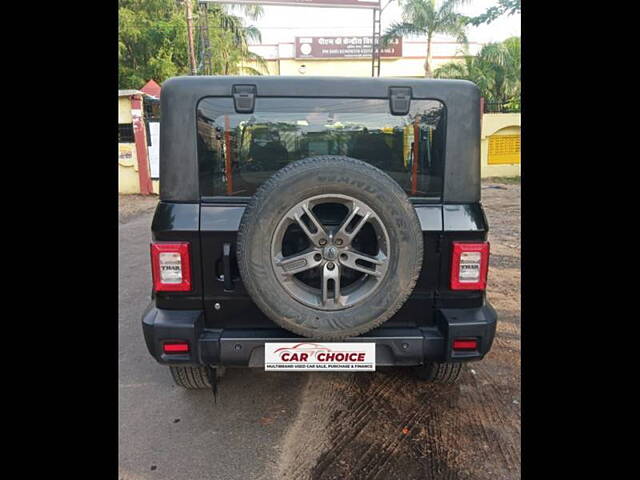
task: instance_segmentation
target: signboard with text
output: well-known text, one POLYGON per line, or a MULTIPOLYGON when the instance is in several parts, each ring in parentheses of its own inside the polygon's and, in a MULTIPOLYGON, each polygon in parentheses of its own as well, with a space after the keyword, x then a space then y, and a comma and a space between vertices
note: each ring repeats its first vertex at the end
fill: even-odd
POLYGON ((297 371, 304 370, 327 371, 375 371, 376 359, 376 346, 375 342, 331 343, 314 343, 308 342, 296 343, 292 342, 286 343, 275 343, 265 342, 265 371, 297 371))
POLYGON ((266 5, 300 6, 321 7, 329 7, 338 8, 342 7, 353 8, 366 8, 370 9, 375 8, 380 9, 381 0, 236 0, 232 1, 218 0, 204 0, 211 3, 255 4, 266 5))
MULTIPOLYGON (((295 56, 297 59, 330 58, 366 58, 372 56, 372 37, 362 36, 323 36, 321 37, 295 37, 295 44, 296 51, 295 56)), ((391 40, 387 46, 380 49, 381 57, 402 57, 402 37, 396 37, 391 40)))

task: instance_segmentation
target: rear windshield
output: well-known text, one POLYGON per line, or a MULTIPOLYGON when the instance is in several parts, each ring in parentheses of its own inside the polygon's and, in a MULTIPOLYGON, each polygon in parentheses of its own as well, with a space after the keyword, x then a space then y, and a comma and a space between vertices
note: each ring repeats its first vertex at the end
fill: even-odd
POLYGON ((441 102, 433 100, 412 100, 410 114, 397 116, 391 114, 388 99, 300 98, 256 98, 254 114, 236 114, 232 98, 208 97, 199 102, 197 110, 197 125, 201 196, 251 196, 263 182, 288 163, 308 157, 322 155, 344 155, 365 161, 383 170, 398 182, 408 195, 419 197, 437 197, 441 195, 444 158, 444 142, 445 108, 441 102))

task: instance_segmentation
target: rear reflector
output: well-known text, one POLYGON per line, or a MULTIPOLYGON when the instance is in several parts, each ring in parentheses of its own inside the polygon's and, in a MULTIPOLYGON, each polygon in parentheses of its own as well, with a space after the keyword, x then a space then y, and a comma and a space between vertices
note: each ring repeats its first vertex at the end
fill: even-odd
POLYGON ((189 353, 189 347, 188 343, 184 342, 174 343, 164 343, 163 348, 164 353, 168 353, 172 354, 179 353, 189 353))
POLYGON ((478 343, 476 339, 455 339, 453 342, 453 350, 477 350, 478 343))
POLYGON ((191 290, 190 255, 188 242, 173 243, 165 242, 151 243, 151 255, 153 282, 154 291, 187 291, 191 290))
POLYGON ((451 290, 484 290, 486 287, 486 282, 488 269, 489 247, 489 242, 475 243, 453 242, 453 248, 451 272, 451 290))

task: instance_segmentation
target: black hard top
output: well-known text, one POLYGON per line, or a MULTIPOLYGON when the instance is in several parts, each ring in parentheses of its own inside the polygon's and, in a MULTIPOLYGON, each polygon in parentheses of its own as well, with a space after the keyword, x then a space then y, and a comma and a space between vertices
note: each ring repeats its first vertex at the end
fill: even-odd
POLYGON ((231 96, 233 85, 256 85, 257 96, 380 98, 389 98, 389 88, 394 87, 412 87, 412 98, 440 100, 445 105, 447 118, 443 201, 447 203, 472 203, 480 200, 480 91, 474 84, 468 81, 401 78, 266 76, 187 76, 171 78, 162 84, 161 106, 162 116, 160 142, 160 199, 165 201, 186 202, 199 202, 198 166, 196 143, 196 107, 201 98, 209 96, 231 96))

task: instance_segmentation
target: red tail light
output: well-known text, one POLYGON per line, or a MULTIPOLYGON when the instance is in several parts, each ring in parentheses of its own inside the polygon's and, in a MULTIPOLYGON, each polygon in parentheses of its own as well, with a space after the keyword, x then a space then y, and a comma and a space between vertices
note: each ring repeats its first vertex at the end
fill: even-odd
POLYGON ((489 248, 489 242, 475 243, 453 242, 453 250, 451 272, 451 290, 484 290, 486 287, 486 282, 488 270, 489 248))
POLYGON ((192 289, 191 282, 189 243, 187 242, 172 243, 166 242, 151 243, 151 257, 153 281, 153 287, 155 291, 188 291, 192 289))
POLYGON ((452 346, 453 350, 477 350, 478 344, 477 339, 454 339, 452 346))
POLYGON ((163 343, 163 352, 171 354, 184 353, 189 353, 189 346, 187 342, 173 342, 169 343, 163 343))

